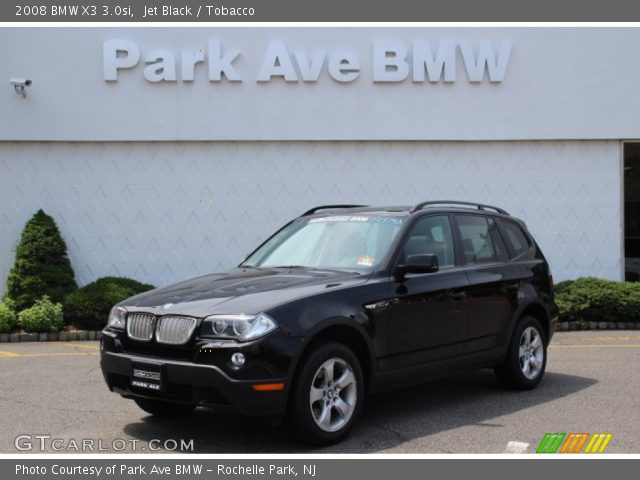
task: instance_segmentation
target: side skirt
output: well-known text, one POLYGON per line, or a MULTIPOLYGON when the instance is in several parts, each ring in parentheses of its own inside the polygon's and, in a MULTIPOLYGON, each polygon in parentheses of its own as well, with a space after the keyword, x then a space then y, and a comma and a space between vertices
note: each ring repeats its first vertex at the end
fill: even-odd
POLYGON ((507 354, 507 348, 497 348, 463 356, 431 362, 421 365, 398 369, 375 372, 371 382, 370 393, 375 393, 383 391, 422 383, 447 377, 467 371, 483 368, 493 367, 500 364, 507 354))

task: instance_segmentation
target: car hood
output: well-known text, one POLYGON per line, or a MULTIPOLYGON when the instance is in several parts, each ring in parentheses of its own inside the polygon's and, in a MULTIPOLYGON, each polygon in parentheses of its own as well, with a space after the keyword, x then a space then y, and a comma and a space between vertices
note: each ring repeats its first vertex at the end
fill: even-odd
POLYGON ((145 292, 125 300, 119 304, 131 310, 148 312, 156 314, 176 314, 202 317, 213 314, 256 314, 295 299, 333 289, 363 283, 369 275, 350 272, 327 270, 297 269, 245 269, 237 268, 226 273, 206 275, 169 286, 145 292))

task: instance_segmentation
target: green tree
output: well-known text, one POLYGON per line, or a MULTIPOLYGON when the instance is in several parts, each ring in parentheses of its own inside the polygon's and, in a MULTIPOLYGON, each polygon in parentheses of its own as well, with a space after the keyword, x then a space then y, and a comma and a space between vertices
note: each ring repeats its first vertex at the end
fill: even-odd
POLYGON ((15 264, 9 274, 7 282, 7 302, 18 312, 34 305, 36 301, 46 295, 55 303, 60 303, 64 301, 65 296, 77 288, 74 277, 74 273, 67 255, 67 247, 54 220, 41 210, 39 210, 26 224, 17 247, 15 264))

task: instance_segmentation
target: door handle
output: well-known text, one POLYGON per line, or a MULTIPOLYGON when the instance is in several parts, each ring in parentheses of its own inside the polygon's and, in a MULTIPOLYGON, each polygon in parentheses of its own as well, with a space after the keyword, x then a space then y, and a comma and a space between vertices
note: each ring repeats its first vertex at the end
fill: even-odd
POLYGON ((462 300, 466 299, 468 295, 466 291, 464 290, 451 290, 453 291, 449 291, 449 297, 454 300, 462 300))

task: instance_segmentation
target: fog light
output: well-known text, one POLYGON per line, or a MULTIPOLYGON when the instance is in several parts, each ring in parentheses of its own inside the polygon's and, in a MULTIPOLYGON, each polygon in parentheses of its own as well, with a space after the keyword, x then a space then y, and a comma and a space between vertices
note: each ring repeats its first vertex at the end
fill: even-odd
POLYGON ((232 355, 231 360, 234 365, 238 367, 240 367, 244 365, 246 360, 244 355, 241 353, 237 352, 232 355))

